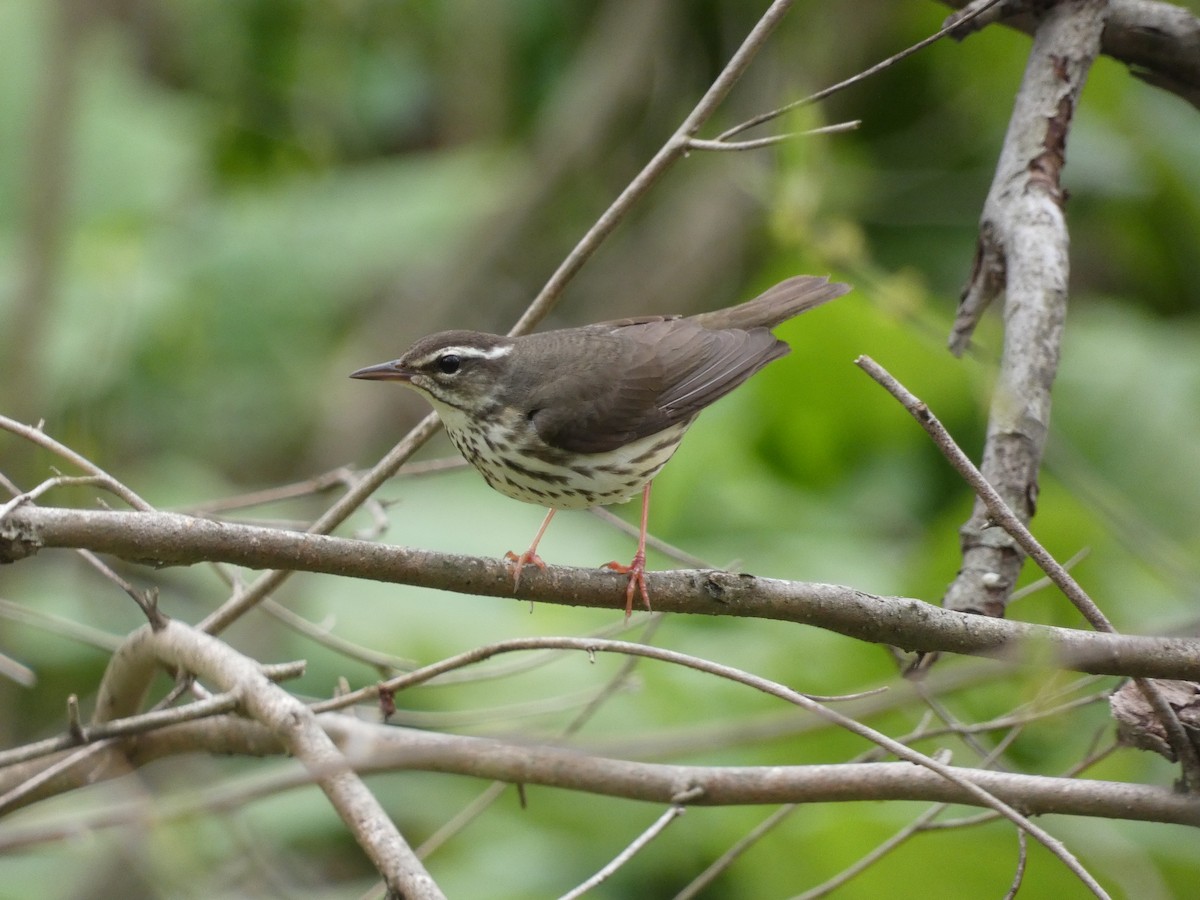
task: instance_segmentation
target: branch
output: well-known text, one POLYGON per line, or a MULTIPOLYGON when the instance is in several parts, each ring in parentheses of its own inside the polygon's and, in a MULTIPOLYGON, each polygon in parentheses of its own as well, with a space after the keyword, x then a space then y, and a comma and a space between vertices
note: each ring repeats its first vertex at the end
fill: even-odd
MULTIPOLYGON (((584 750, 383 725, 340 713, 324 713, 316 719, 362 775, 401 771, 426 771, 562 789, 668 805, 684 789, 701 788, 687 805, 716 807, 740 805, 903 800, 983 805, 965 789, 928 769, 905 762, 854 763, 786 766, 687 766, 613 759, 589 754, 584 750)), ((1200 828, 1200 798, 1164 788, 1119 782, 1036 775, 953 767, 958 776, 1032 815, 1056 814, 1185 825, 1200 828)), ((139 739, 128 756, 135 767, 183 753, 244 754, 284 753, 281 743, 263 725, 233 716, 171 726, 139 739)), ((272 789, 265 787, 251 794, 242 783, 206 787, 188 797, 169 800, 156 813, 156 822, 191 816, 206 810, 225 810, 279 790, 311 783, 302 773, 289 773, 272 789)), ((65 826, 72 834, 142 818, 145 809, 138 803, 135 811, 105 810, 88 817, 72 812, 65 826)), ((57 831, 43 833, 40 826, 22 834, 10 828, 0 842, 0 851, 62 837, 57 831)))
MULTIPOLYGON (((1099 631, 1116 634, 1116 630, 1103 612, 1067 570, 1047 551, 972 463, 929 408, 872 359, 861 355, 855 362, 900 402, 930 435, 937 447, 973 489, 987 511, 987 526, 998 524, 1038 565, 1047 576, 1071 601, 1090 624, 1099 631)), ((1172 707, 1150 679, 1135 678, 1135 683, 1157 715, 1183 770, 1185 783, 1193 790, 1200 790, 1200 756, 1172 707)))
MULTIPOLYGON (((625 581, 609 570, 556 567, 526 571, 518 591, 513 592, 511 575, 503 561, 389 546, 369 542, 218 522, 170 513, 89 511, 41 507, 17 509, 0 526, 0 559, 16 559, 44 548, 85 548, 158 565, 219 561, 256 568, 315 572, 428 587, 475 595, 617 610, 623 607, 625 581)), ((1200 681, 1200 642, 1194 639, 1110 635, 981 617, 944 609, 917 599, 878 596, 838 585, 784 581, 716 571, 681 570, 646 574, 658 611, 773 619, 817 626, 862 640, 915 650, 940 651, 997 657, 1048 647, 1059 666, 1091 673, 1200 681)))
MULTIPOLYGON (((1108 20, 1102 35, 1100 47, 1102 53, 1128 66, 1132 75, 1158 88, 1173 93, 1200 110, 1200 18, 1182 5, 1154 0, 1108 0, 1108 20)), ((1002 8, 996 20, 1009 27, 1031 34, 1035 34, 1039 23, 1035 17, 1025 12, 1005 17, 1002 8)), ((946 5, 960 9, 975 4, 970 0, 942 0, 946 5)), ((982 16, 976 27, 981 27, 993 20, 982 16)), ((965 30, 955 35, 965 38, 965 30)))
POLYGON ((687 155, 689 143, 716 111, 786 14, 794 0, 774 0, 713 83, 676 131, 601 216, 559 266, 520 319, 509 332, 510 336, 526 334, 541 321, 554 305, 569 282, 637 203, 677 161, 687 155))
POLYGON ((1115 632, 1112 624, 1083 588, 1034 536, 966 455, 927 405, 903 386, 889 372, 868 356, 860 356, 854 362, 895 398, 905 408, 930 436, 936 446, 972 489, 986 509, 988 527, 998 526, 1004 529, 1038 565, 1054 585, 1058 587, 1088 622, 1098 631, 1115 632))
MULTIPOLYGON (((1004 293, 1005 335, 999 375, 992 402, 981 469, 984 476, 1021 520, 1028 523, 1036 509, 1039 470, 1049 426, 1052 384, 1058 367, 1066 311, 1069 259, 1060 174, 1065 161, 1066 139, 1078 98, 1098 49, 1106 7, 1104 0, 1066 0, 1053 6, 1039 25, 983 212, 974 266, 955 321, 949 345, 956 354, 965 350, 978 319, 992 300, 1004 293)), ((988 528, 987 507, 977 498, 972 516, 960 529, 963 560, 959 574, 946 593, 943 604, 949 608, 1002 617, 1025 557, 1009 535, 988 528)))
POLYGON ((559 898, 559 900, 577 900, 591 890, 608 880, 624 865, 665 831, 667 827, 687 811, 683 805, 672 805, 648 828, 644 831, 612 860, 592 876, 559 898))
MULTIPOLYGON (((920 766, 961 787, 978 802, 993 809, 1023 832, 1030 834, 1082 881, 1099 898, 1109 897, 1064 845, 1018 810, 973 783, 960 779, 958 772, 941 759, 927 755, 794 689, 739 669, 675 651, 639 644, 591 639, 543 637, 501 641, 459 654, 411 673, 394 678, 376 689, 381 695, 386 688, 389 697, 396 691, 426 682, 445 672, 476 663, 502 653, 549 647, 580 650, 592 656, 599 652, 624 654, 672 663, 736 682, 790 703, 877 745, 880 749, 900 759, 920 766)), ((688 802, 702 795, 703 787, 685 782, 671 800, 672 804, 688 802)), ((358 693, 370 697, 376 692, 366 689, 358 693)))
POLYGON ((90 460, 46 434, 40 427, 33 427, 4 416, 0 415, 0 427, 56 455, 89 474, 101 485, 129 504, 133 508, 147 511, 153 508, 150 504, 117 479, 90 460))
POLYGON ((287 753, 301 761, 395 894, 413 900, 434 900, 444 897, 387 814, 303 703, 270 681, 259 664, 212 637, 173 620, 156 631, 145 625, 131 635, 112 658, 97 704, 97 718, 102 721, 109 712, 140 705, 140 697, 122 689, 113 697, 113 685, 148 684, 142 673, 162 665, 191 673, 227 692, 237 693, 242 711, 267 727, 287 753))

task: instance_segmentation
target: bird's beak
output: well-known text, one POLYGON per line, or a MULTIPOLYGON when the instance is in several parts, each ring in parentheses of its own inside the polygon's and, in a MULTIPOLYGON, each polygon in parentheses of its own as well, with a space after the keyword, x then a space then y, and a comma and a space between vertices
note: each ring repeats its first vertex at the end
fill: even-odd
POLYGON ((407 381, 411 380, 411 373, 400 366, 398 360, 387 362, 362 368, 350 374, 351 378, 367 380, 390 380, 407 381))

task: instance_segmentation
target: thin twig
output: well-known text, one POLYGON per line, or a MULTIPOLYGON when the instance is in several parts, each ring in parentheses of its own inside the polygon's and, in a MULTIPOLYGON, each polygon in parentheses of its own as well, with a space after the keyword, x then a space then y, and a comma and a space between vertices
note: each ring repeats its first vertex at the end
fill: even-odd
POLYGON ((117 484, 106 476, 95 475, 83 476, 72 476, 58 475, 47 479, 27 492, 16 493, 14 497, 0 506, 0 522, 14 509, 26 503, 31 503, 39 497, 53 489, 65 486, 102 486, 117 494, 117 484))
MULTIPOLYGON (((992 521, 1002 527, 1038 565, 1097 631, 1114 634, 1117 630, 1073 577, 1037 540, 968 458, 926 404, 909 391, 881 366, 869 357, 861 356, 854 362, 898 400, 926 431, 940 451, 973 489, 984 504, 992 521)), ((1200 756, 1173 710, 1149 678, 1136 678, 1136 683, 1159 718, 1170 743, 1180 762, 1185 783, 1192 791, 1200 791, 1200 756)))
POLYGON ((694 900, 736 861, 769 833, 789 817, 800 807, 796 804, 789 803, 776 810, 731 846, 682 889, 672 900, 694 900))
POLYGON ((264 678, 260 664, 217 639, 175 620, 158 630, 143 627, 133 633, 110 663, 97 703, 97 718, 139 704, 141 698, 122 692, 122 685, 142 683, 142 672, 160 665, 192 673, 223 690, 237 693, 241 712, 266 726, 288 751, 303 763, 358 844, 395 894, 414 900, 440 900, 445 897, 378 800, 357 775, 343 752, 337 747, 309 709, 296 698, 264 678))
POLYGON ((494 781, 455 815, 439 828, 414 850, 419 859, 425 860, 475 820, 494 804, 510 786, 507 782, 494 781))
MULTIPOLYGON (((424 859, 488 809, 502 794, 509 784, 498 780, 488 787, 476 798, 415 850, 419 858, 424 859)), ((604 703, 611 699, 628 680, 640 659, 632 656, 625 660, 614 675, 607 679, 592 699, 560 732, 561 737, 566 738, 575 734, 599 712, 604 703)), ((648 643, 661 625, 663 618, 662 614, 652 614, 642 634, 642 641, 648 643)), ((561 657, 561 651, 548 651, 547 656, 556 659, 561 657)), ((448 683, 444 675, 434 683, 448 683)))
POLYGON ((513 336, 528 333, 548 313, 571 280, 634 206, 667 171, 686 154, 689 141, 712 116, 746 70, 791 6, 794 0, 774 0, 713 83, 676 131, 600 217, 563 261, 509 333, 513 336))
MULTIPOLYGON (((86 476, 69 476, 57 475, 45 480, 30 491, 22 492, 7 478, 3 478, 3 486, 14 494, 12 499, 0 507, 0 523, 16 509, 24 505, 33 503, 37 498, 55 488, 66 486, 97 485, 103 487, 119 496, 124 496, 125 486, 103 472, 86 476)), ((85 549, 77 549, 77 553, 90 565, 115 584, 131 597, 151 623, 162 623, 161 615, 157 609, 156 600, 151 593, 138 590, 93 553, 85 549)), ((43 434, 39 428, 36 432, 43 434)))
POLYGON ((179 707, 148 712, 133 716, 92 725, 81 725, 77 733, 70 731, 61 735, 0 752, 0 768, 34 759, 82 745, 104 740, 141 734, 181 722, 194 720, 228 712, 237 707, 236 695, 226 693, 179 707))
POLYGON ((1004 896, 1003 900, 1013 900, 1023 882, 1027 860, 1027 842, 1026 833, 1018 828, 1017 832, 1018 844, 1018 858, 1017 865, 1010 888, 1004 896))
POLYGON ((934 34, 853 76, 797 101, 792 102, 774 110, 757 115, 721 133, 715 140, 723 142, 736 135, 764 123, 778 118, 792 110, 813 104, 847 88, 870 78, 900 61, 916 53, 950 33, 1001 0, 991 0, 987 4, 949 25, 945 26, 934 34))
POLYGON ((1096 630, 1115 634, 1115 629, 1101 610, 1067 571, 1032 535, 961 449, 926 404, 909 391, 881 366, 868 356, 859 356, 854 362, 894 397, 913 416, 929 435, 937 447, 984 503, 993 522, 1001 527, 1013 537, 1096 630))
POLYGON ((671 806, 650 826, 609 863, 585 881, 572 890, 561 896, 560 900, 576 900, 590 890, 600 885, 614 874, 626 863, 658 836, 671 824, 686 812, 686 808, 682 806, 671 806))
POLYGON ((947 808, 947 804, 936 804, 927 809, 913 820, 851 864, 824 882, 790 898, 790 900, 817 900, 830 894, 846 884, 911 838, 919 834, 939 815, 947 808))
POLYGON ((109 653, 121 646, 121 642, 124 638, 65 617, 0 598, 0 617, 49 632, 109 653))
POLYGON ((301 481, 191 505, 179 510, 188 514, 199 516, 211 516, 235 510, 316 495, 338 487, 352 487, 358 476, 350 467, 342 466, 335 469, 301 481))
POLYGON ((794 690, 751 673, 678 652, 626 642, 555 637, 515 639, 493 643, 446 659, 418 670, 336 700, 314 705, 313 710, 335 709, 376 695, 381 688, 394 692, 413 686, 446 671, 470 665, 498 654, 550 647, 581 650, 589 654, 600 652, 628 653, 690 668, 745 685, 798 706, 888 750, 898 758, 929 769, 969 793, 975 799, 1030 833, 1067 867, 1097 898, 1108 896, 1091 875, 1060 842, 1009 805, 944 764, 896 741, 888 736, 794 690))
POLYGON ((799 132, 793 132, 744 141, 710 140, 693 138, 688 141, 689 150, 714 151, 739 151, 754 150, 776 145, 797 138, 849 132, 858 128, 861 124, 861 120, 852 120, 818 127, 799 132))
POLYGON ((37 682, 37 677, 35 671, 7 655, 0 653, 0 676, 4 677, 25 688, 33 688, 37 682))
MULTIPOLYGON (((950 806, 945 803, 940 803, 931 807, 902 829, 845 869, 825 882, 791 899, 794 900, 815 900, 828 894, 845 884, 913 836, 931 829, 936 818, 950 806)), ((1000 743, 989 752, 983 755, 979 768, 989 770, 1016 738, 1023 726, 1014 726, 1000 743)), ((1024 846, 1024 831, 1018 827, 1022 849, 1024 846)), ((929 737, 931 732, 921 732, 920 737, 929 737)))
POLYGON ((417 666, 413 661, 367 647, 334 634, 330 628, 312 622, 296 613, 281 603, 268 599, 260 605, 261 610, 287 627, 317 644, 356 662, 369 666, 384 676, 413 669, 417 666))
POLYGON ((96 478, 109 490, 134 508, 145 512, 154 508, 131 489, 97 465, 75 451, 50 437, 40 428, 31 427, 0 414, 0 427, 17 435, 55 454, 96 478))
MULTIPOLYGON (((1019 589, 1013 591, 1009 598, 1009 605, 1018 600, 1023 599, 1053 584, 1052 580, 1048 576, 1044 575, 1019 589)), ((1085 547, 1066 560, 1062 565, 1065 570, 1069 572, 1090 555, 1090 548, 1085 547)))
MULTIPOLYGON (((67 755, 22 781, 0 797, 0 815, 21 804, 28 798, 60 776, 64 776, 76 766, 98 758, 116 745, 117 739, 106 739, 83 747, 67 755)), ((72 740, 69 746, 75 746, 77 742, 72 740)))

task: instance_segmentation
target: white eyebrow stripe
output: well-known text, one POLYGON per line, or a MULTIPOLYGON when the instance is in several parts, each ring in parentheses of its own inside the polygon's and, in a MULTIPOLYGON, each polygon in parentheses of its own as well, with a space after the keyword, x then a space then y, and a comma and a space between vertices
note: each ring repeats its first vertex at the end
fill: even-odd
POLYGON ((456 355, 460 357, 491 360, 506 356, 512 352, 512 344, 504 344, 484 349, 474 346, 450 346, 442 347, 422 358, 422 363, 430 363, 447 355, 456 355))
POLYGON ((500 344, 484 350, 477 347, 471 348, 450 348, 451 352, 455 352, 461 355, 472 356, 487 359, 496 359, 506 356, 512 352, 512 344, 500 344))

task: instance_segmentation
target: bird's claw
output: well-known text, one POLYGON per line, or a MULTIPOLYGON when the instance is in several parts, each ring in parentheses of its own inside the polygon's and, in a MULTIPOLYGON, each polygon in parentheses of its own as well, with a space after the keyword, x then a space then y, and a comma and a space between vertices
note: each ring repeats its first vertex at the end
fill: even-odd
POLYGON ((629 619, 631 615, 635 590, 639 592, 648 612, 651 608, 645 578, 645 554, 640 549, 630 564, 626 565, 613 561, 606 563, 604 567, 629 576, 626 592, 625 620, 629 619))
POLYGON ((532 548, 519 555, 512 551, 507 551, 504 558, 513 576, 514 593, 518 590, 521 577, 524 567, 528 564, 532 564, 543 571, 547 568, 546 564, 532 548))

